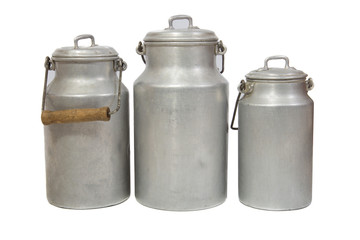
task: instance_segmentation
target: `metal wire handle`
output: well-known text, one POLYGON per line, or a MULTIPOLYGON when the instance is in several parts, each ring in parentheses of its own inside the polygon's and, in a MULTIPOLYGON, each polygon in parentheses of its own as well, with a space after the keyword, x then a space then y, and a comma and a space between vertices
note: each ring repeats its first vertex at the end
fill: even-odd
POLYGON ((114 71, 119 71, 118 91, 117 104, 116 108, 112 111, 109 112, 109 115, 111 115, 115 113, 120 110, 121 104, 121 92, 122 76, 122 72, 126 70, 127 68, 127 63, 121 58, 119 58, 114 61, 114 71))
POLYGON ((231 129, 234 130, 238 130, 238 127, 234 127, 234 123, 236 116, 237 111, 239 102, 241 97, 241 94, 247 95, 251 93, 253 91, 254 87, 254 83, 245 82, 244 80, 241 80, 240 85, 239 83, 238 90, 239 92, 236 100, 234 109, 231 124, 231 129))
POLYGON ((234 130, 238 130, 238 127, 234 127, 234 123, 237 111, 239 101, 240 101, 241 92, 239 92, 236 100, 234 109, 231 123, 231 129, 234 130))
POLYGON ((47 56, 45 60, 44 66, 45 68, 45 75, 43 91, 42 103, 42 107, 41 110, 44 111, 45 109, 46 90, 47 90, 48 73, 49 70, 54 70, 54 64, 52 60, 47 56))
MULTIPOLYGON (((118 88, 117 105, 115 109, 109 112, 109 116, 115 113, 120 110, 121 104, 121 91, 122 75, 122 71, 125 71, 127 68, 127 63, 121 58, 117 58, 119 59, 114 60, 114 71, 119 71, 119 76, 118 80, 119 84, 118 88)), ((44 111, 45 109, 46 94, 47 90, 48 75, 48 71, 51 70, 55 70, 55 65, 53 61, 47 56, 45 60, 45 65, 44 63, 45 69, 45 75, 43 92, 42 103, 42 109, 40 110, 44 111)))

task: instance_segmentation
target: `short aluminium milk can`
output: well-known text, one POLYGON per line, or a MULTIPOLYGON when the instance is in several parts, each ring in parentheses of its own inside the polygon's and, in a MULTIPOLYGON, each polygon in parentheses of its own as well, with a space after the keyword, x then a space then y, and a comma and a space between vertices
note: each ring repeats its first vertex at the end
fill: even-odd
POLYGON ((169 27, 160 31, 149 32, 144 39, 144 44, 139 43, 137 51, 146 63, 146 68, 134 84, 135 176, 135 194, 138 201, 145 206, 159 209, 181 211, 206 209, 220 204, 226 200, 227 182, 228 88, 228 83, 222 76, 216 66, 216 55, 224 55, 227 50, 212 31, 201 29, 192 25, 192 17, 184 15, 179 15, 169 18, 169 27), (187 29, 176 29, 172 26, 175 21, 187 19, 189 23, 187 29))
POLYGON ((129 128, 128 91, 121 81, 122 71, 126 70, 126 63, 121 59, 113 48, 95 45, 95 41, 93 35, 81 35, 75 38, 73 47, 58 48, 53 54, 52 58, 47 57, 45 64, 45 79, 42 112, 42 121, 44 125, 47 193, 48 201, 55 206, 66 208, 79 209, 97 208, 117 204, 127 199, 130 193, 129 164, 129 128), (55 70, 55 79, 47 86, 47 76, 49 70, 55 70), (77 44, 82 39, 91 39, 91 47, 82 47, 77 44), (119 70, 119 77, 116 76, 119 70))
MULTIPOLYGON (((311 204, 312 188, 312 159, 313 137, 313 109, 314 103, 307 93, 313 86, 312 78, 306 79, 308 74, 289 66, 289 59, 284 56, 273 56, 266 59, 263 68, 253 71, 246 75, 246 83, 242 80, 239 87, 240 92, 237 100, 239 113, 238 124, 239 196, 240 201, 246 205, 256 208, 268 210, 290 210, 303 208, 311 204), (268 62, 275 59, 285 60, 285 68, 268 68, 268 62)), ((237 106, 235 106, 232 124, 234 130, 233 124, 237 106)))

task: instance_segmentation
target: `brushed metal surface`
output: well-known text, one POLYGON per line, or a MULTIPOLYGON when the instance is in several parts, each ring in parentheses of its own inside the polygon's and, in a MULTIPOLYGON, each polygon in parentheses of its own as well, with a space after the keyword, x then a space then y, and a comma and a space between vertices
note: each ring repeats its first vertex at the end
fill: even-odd
POLYGON ((215 48, 216 42, 194 43, 145 43, 146 49, 146 69, 134 84, 134 113, 135 145, 135 194, 137 199, 141 204, 157 209, 182 211, 203 209, 219 205, 226 200, 227 172, 228 98, 228 83, 217 70, 215 60, 215 48))
MULTIPOLYGON (((63 124, 55 124, 44 126, 45 138, 45 148, 47 191, 48 202, 56 206, 65 208, 82 209, 104 207, 119 203, 127 199, 130 193, 130 162, 129 125, 129 92, 123 84, 121 90, 121 106, 119 111, 111 116, 110 122, 94 122, 63 124)), ((85 61, 79 62, 74 61, 60 62, 55 62, 55 78, 49 85, 46 100, 46 109, 54 111, 75 108, 95 108, 108 106, 112 109, 116 108, 118 83, 113 60, 104 61, 85 61)))
POLYGON ((307 94, 306 81, 280 82, 256 81, 253 90, 249 95, 245 95, 239 102, 238 130, 239 162, 239 200, 246 205, 256 208, 270 210, 291 210, 306 207, 311 203, 312 193, 313 111, 314 103, 307 94))

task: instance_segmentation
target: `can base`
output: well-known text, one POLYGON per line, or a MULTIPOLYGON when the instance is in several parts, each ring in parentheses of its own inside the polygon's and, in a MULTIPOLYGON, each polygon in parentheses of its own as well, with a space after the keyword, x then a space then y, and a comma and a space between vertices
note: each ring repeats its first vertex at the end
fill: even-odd
POLYGON ((167 211, 181 212, 198 211, 204 210, 216 207, 223 204, 226 200, 226 197, 219 202, 208 206, 202 207, 198 207, 182 208, 165 208, 150 205, 143 202, 137 198, 136 199, 138 203, 146 207, 158 210, 167 211))
POLYGON ((65 206, 56 204, 48 200, 49 203, 54 206, 59 208, 73 210, 86 210, 95 209, 111 207, 122 203, 129 199, 130 195, 125 198, 119 201, 116 201, 116 202, 103 205, 95 206, 74 206, 76 207, 70 206, 65 206))
POLYGON ((251 208, 259 210, 272 211, 294 211, 303 209, 311 205, 311 201, 308 203, 302 206, 297 207, 285 208, 281 208, 263 207, 253 206, 244 202, 239 199, 240 202, 244 205, 251 208))

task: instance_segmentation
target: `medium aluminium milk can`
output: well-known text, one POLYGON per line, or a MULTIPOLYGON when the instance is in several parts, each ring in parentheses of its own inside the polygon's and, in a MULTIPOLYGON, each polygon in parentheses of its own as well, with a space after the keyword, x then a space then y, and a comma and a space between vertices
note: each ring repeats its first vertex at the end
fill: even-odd
POLYGON ((192 17, 184 15, 179 15, 169 18, 169 27, 160 31, 149 32, 144 39, 144 44, 139 43, 137 51, 146 63, 146 68, 134 84, 135 173, 135 194, 138 202, 146 206, 159 209, 181 211, 206 209, 220 204, 226 200, 227 184, 228 86, 228 82, 223 78, 216 66, 216 55, 224 56, 226 49, 222 43, 212 31, 201 29, 192 25, 192 17), (175 29, 173 25, 176 20, 188 20, 188 27, 184 29, 175 29))
MULTIPOLYGON (((246 82, 242 80, 239 87, 240 92, 237 101, 239 114, 238 119, 238 147, 239 173, 238 177, 239 197, 240 201, 246 205, 256 208, 268 210, 290 210, 303 208, 311 204, 312 192, 312 159, 313 137, 313 111, 314 103, 307 93, 314 87, 311 78, 306 79, 308 74, 289 66, 289 59, 284 56, 273 56, 266 59, 263 68, 253 71, 246 75, 246 82), (285 60, 285 68, 268 68, 268 62, 275 59, 285 60)), ((233 127, 237 106, 235 105, 232 128, 237 129, 233 127)))
POLYGON ((122 73, 126 68, 126 63, 121 59, 113 48, 95 45, 95 41, 93 35, 81 35, 75 38, 73 47, 58 48, 53 54, 51 59, 47 56, 45 66, 46 67, 42 112, 42 121, 44 125, 47 193, 48 201, 55 206, 66 208, 79 209, 97 208, 117 204, 127 199, 130 193, 129 144, 129 128, 128 91, 121 81, 122 73), (91 39, 91 47, 82 47, 77 44, 81 39, 91 39), (55 79, 47 86, 47 76, 49 70, 55 70, 55 79), (119 70, 119 77, 116 75, 119 70))

